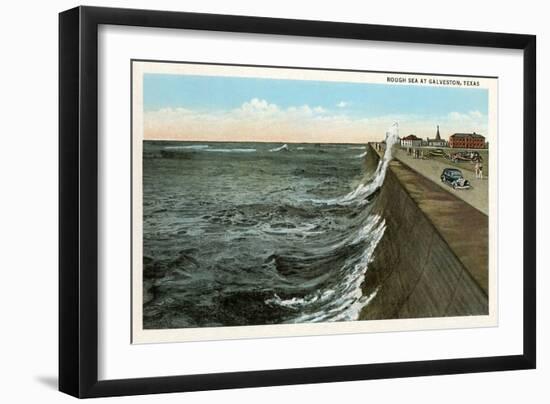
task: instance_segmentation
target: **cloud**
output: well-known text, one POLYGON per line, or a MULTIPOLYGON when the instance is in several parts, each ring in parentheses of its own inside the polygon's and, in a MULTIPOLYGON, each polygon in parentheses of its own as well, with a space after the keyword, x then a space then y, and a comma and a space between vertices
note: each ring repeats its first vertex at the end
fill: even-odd
POLYGON ((476 111, 470 111, 469 114, 472 118, 483 118, 484 116, 480 111, 474 110, 476 111))
POLYGON ((165 108, 144 113, 144 139, 233 141, 300 142, 339 142, 362 143, 383 138, 387 128, 398 120, 402 134, 412 133, 422 137, 434 137, 439 123, 442 136, 446 137, 455 132, 475 131, 479 133, 487 133, 487 116, 477 111, 466 113, 453 112, 439 117, 408 114, 398 114, 370 117, 351 115, 341 110, 335 111, 328 110, 320 106, 300 105, 284 107, 260 98, 252 98, 233 110, 203 111, 180 108, 165 108))
POLYGON ((418 136, 424 138, 428 137, 432 138, 436 135, 437 125, 440 127, 440 133, 443 138, 447 138, 454 133, 473 132, 487 135, 488 131, 488 116, 477 110, 466 112, 461 112, 453 111, 440 116, 426 117, 420 116, 410 120, 406 120, 402 121, 402 128, 406 127, 408 133, 413 133, 418 136))
POLYGON ((463 120, 482 119, 486 117, 479 111, 475 110, 476 111, 470 111, 466 113, 455 112, 451 112, 448 114, 448 118, 452 120, 463 120))
POLYGON ((245 114, 251 114, 270 115, 279 112, 279 107, 263 99, 254 98, 242 104, 239 108, 235 110, 236 113, 245 114))
POLYGON ((335 105, 340 108, 344 108, 350 105, 349 104, 349 103, 345 101, 341 101, 335 105))

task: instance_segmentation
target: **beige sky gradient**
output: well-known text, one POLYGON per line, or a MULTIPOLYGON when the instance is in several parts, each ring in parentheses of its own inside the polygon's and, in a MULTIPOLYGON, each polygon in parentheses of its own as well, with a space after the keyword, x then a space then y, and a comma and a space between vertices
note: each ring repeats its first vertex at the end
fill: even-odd
POLYGON ((456 132, 468 132, 487 133, 487 117, 478 111, 466 113, 453 112, 435 119, 412 115, 393 115, 370 118, 351 118, 344 113, 338 114, 330 113, 321 107, 305 105, 282 108, 266 100, 254 98, 242 104, 240 108, 226 111, 199 112, 182 108, 166 108, 144 112, 144 140, 215 141, 254 141, 263 142, 362 143, 382 140, 388 127, 397 121, 400 125, 401 137, 412 133, 423 138, 435 136, 436 125, 440 125, 441 134, 445 138, 456 132))

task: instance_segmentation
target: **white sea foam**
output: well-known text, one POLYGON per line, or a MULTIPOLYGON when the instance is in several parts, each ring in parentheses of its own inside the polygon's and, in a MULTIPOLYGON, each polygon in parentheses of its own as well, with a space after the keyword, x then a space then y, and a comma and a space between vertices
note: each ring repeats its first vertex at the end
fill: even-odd
MULTIPOLYGON (((372 260, 374 251, 382 237, 386 228, 384 220, 380 220, 376 228, 372 230, 366 247, 359 261, 353 265, 352 269, 348 271, 340 285, 341 290, 338 291, 336 300, 331 301, 328 311, 324 308, 317 313, 307 314, 295 320, 297 322, 320 321, 328 321, 357 320, 361 311, 376 295, 378 289, 369 295, 364 296, 361 286, 364 280, 365 273, 368 269, 368 265, 372 260)), ((344 265, 347 266, 348 262, 344 265)))
POLYGON ((302 298, 295 297, 288 299, 282 299, 276 294, 274 294, 274 297, 266 300, 266 304, 277 305, 294 309, 298 309, 306 305, 317 302, 321 302, 325 301, 335 293, 335 290, 329 289, 324 291, 320 291, 302 298))
POLYGON ((355 156, 357 158, 363 158, 367 156, 367 151, 364 152, 360 154, 355 156))
POLYGON ((175 150, 182 149, 189 149, 200 150, 209 148, 209 146, 207 145, 187 145, 185 146, 167 146, 163 148, 166 149, 175 150))
POLYGON ((289 151, 289 148, 287 144, 285 144, 279 147, 268 150, 271 152, 285 151, 289 151))
MULTIPOLYGON (((386 227, 385 221, 381 216, 371 214, 360 229, 331 246, 327 247, 328 250, 335 251, 343 247, 364 243, 364 248, 359 257, 353 255, 344 261, 339 271, 341 278, 336 285, 332 285, 330 289, 320 289, 305 296, 297 296, 283 299, 276 294, 264 302, 269 305, 283 307, 297 311, 297 316, 289 320, 294 323, 332 321, 349 321, 358 319, 361 311, 377 295, 379 287, 367 296, 363 294, 362 285, 369 265, 373 258, 374 251, 384 234, 386 227)), ((394 123, 386 134, 386 149, 370 181, 359 185, 355 190, 342 197, 321 202, 328 204, 350 205, 355 204, 360 206, 365 202, 366 198, 382 186, 390 162, 392 158, 392 148, 397 143, 399 134, 398 124, 394 123)), ((294 229, 288 229, 266 228, 262 231, 277 233, 281 231, 285 233, 291 233, 295 231, 302 233, 315 232, 309 223, 294 229)), ((288 150, 287 144, 270 150, 277 151, 288 150)), ((366 157, 366 151, 357 157, 366 157)))
POLYGON ((179 146, 165 146, 164 149, 169 150, 191 150, 211 152, 238 153, 255 152, 258 151, 254 148, 232 148, 228 149, 216 148, 212 148, 208 145, 187 145, 183 146, 177 145, 179 146))
POLYGON ((266 223, 260 226, 260 229, 264 232, 268 234, 280 234, 284 235, 293 234, 298 234, 304 236, 316 234, 322 234, 322 231, 313 231, 317 226, 312 223, 303 223, 299 224, 294 227, 287 227, 283 226, 279 227, 274 227, 272 224, 266 223))
POLYGON ((396 121, 389 129, 386 133, 385 141, 386 145, 385 151, 383 156, 379 162, 376 170, 371 181, 358 185, 355 190, 340 198, 331 199, 324 202, 331 204, 350 205, 356 203, 362 205, 366 203, 366 198, 379 188, 383 184, 388 166, 392 158, 392 150, 394 145, 398 142, 399 136, 399 131, 398 124, 396 121))
POLYGON ((214 152, 233 153, 247 153, 256 152, 256 149, 250 148, 245 148, 223 149, 215 148, 217 149, 208 148, 203 150, 209 152, 214 152))
POLYGON ((293 323, 329 321, 349 321, 357 319, 361 311, 376 295, 379 288, 365 297, 361 288, 368 265, 372 261, 374 252, 386 229, 385 221, 380 215, 372 215, 367 219, 367 223, 360 229, 358 233, 345 239, 333 247, 340 247, 344 245, 356 244, 360 242, 365 242, 365 248, 358 260, 350 257, 343 265, 344 277, 340 280, 336 289, 319 290, 303 297, 295 297, 288 299, 282 299, 277 295, 265 301, 266 304, 277 305, 301 311, 305 313, 293 319, 293 323), (308 312, 307 307, 316 304, 316 311, 308 312))

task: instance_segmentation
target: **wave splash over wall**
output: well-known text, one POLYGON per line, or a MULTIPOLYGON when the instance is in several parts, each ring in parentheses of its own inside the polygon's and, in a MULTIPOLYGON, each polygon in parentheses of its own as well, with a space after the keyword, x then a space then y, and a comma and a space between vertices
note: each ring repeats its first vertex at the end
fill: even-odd
POLYGON ((389 164, 393 157, 392 152, 394 146, 399 140, 399 129, 397 121, 389 129, 386 133, 385 142, 385 149, 383 157, 379 161, 378 166, 374 174, 370 180, 364 183, 358 185, 356 189, 337 201, 337 203, 346 204, 359 203, 364 205, 366 198, 381 187, 384 181, 389 164))

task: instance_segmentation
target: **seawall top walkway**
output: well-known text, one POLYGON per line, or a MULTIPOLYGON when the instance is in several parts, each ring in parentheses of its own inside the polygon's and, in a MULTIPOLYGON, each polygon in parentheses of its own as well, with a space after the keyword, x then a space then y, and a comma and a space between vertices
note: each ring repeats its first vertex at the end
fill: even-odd
POLYGON ((445 167, 456 168, 455 166, 446 164, 440 161, 432 159, 415 159, 400 148, 394 151, 394 157, 417 172, 430 179, 445 190, 468 203, 488 216, 488 180, 486 176, 484 179, 477 179, 472 171, 465 169, 461 170, 465 179, 469 181, 472 187, 467 190, 455 190, 447 184, 440 182, 440 175, 445 167))

